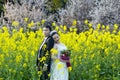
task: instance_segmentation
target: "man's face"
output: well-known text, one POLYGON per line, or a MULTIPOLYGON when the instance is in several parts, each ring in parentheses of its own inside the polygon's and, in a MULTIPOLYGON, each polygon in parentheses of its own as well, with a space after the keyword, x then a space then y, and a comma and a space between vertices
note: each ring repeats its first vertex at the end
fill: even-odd
POLYGON ((49 28, 45 28, 44 26, 43 31, 43 33, 45 37, 49 37, 48 36, 50 32, 49 28))

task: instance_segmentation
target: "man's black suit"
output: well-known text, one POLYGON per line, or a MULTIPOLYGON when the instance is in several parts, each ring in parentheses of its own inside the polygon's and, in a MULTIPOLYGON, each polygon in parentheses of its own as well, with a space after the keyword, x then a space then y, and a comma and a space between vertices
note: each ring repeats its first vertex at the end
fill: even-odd
POLYGON ((49 36, 50 37, 46 37, 48 38, 44 41, 43 42, 39 49, 37 58, 37 62, 36 62, 38 69, 38 71, 42 71, 42 69, 44 65, 45 64, 49 65, 47 66, 47 70, 42 72, 42 74, 40 78, 40 80, 50 80, 49 76, 48 75, 50 72, 51 60, 51 56, 50 51, 53 47, 54 46, 54 42, 53 38, 49 36), (44 63, 42 62, 39 61, 43 58, 41 57, 45 57, 43 56, 47 57, 45 55, 47 54, 48 52, 48 55, 46 60, 44 63), (46 45, 46 48, 44 48, 44 45, 46 45))

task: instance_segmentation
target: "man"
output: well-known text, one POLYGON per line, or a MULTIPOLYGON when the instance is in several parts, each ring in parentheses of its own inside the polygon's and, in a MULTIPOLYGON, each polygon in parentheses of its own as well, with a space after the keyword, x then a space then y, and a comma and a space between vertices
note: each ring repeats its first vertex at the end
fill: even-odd
POLYGON ((51 58, 50 50, 52 49, 54 45, 54 41, 52 37, 50 36, 49 36, 51 29, 52 31, 51 26, 49 22, 46 22, 43 28, 43 33, 45 37, 44 40, 41 45, 38 52, 37 61, 37 67, 38 71, 42 71, 42 75, 40 76, 40 80, 49 80, 49 76, 48 75, 50 72, 51 58))

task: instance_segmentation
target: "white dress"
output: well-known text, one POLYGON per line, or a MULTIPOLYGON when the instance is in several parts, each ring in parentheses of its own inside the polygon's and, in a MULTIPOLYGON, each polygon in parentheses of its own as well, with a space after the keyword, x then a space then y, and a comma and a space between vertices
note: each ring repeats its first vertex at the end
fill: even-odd
MULTIPOLYGON (((51 66, 50 79, 51 80, 68 80, 68 69, 65 62, 57 61, 54 60, 56 59, 52 59, 51 66)), ((60 58, 60 52, 67 49, 65 45, 60 43, 61 44, 55 44, 54 47, 55 48, 58 50, 58 54, 55 56, 58 58, 60 58)))

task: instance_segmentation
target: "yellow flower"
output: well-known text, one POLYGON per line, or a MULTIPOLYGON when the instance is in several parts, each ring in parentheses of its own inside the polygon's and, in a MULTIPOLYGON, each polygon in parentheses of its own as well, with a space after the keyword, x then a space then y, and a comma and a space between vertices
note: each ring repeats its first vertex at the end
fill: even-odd
POLYGON ((114 24, 114 29, 118 29, 118 24, 114 24))
POLYGON ((38 71, 38 75, 41 75, 42 73, 42 71, 38 71))
POLYGON ((18 26, 19 24, 19 22, 17 21, 13 21, 12 24, 12 26, 18 26))
POLYGON ((56 23, 54 22, 53 21, 52 26, 56 26, 56 23))
POLYGON ((60 25, 60 28, 63 28, 63 25, 60 25))
POLYGON ((75 19, 72 24, 72 26, 76 26, 77 22, 75 19))
POLYGON ((64 24, 63 28, 65 32, 67 29, 67 28, 64 24))
POLYGON ((120 49, 120 42, 118 45, 118 49, 120 49))
POLYGON ((77 28, 74 28, 74 32, 78 31, 77 30, 77 28))
POLYGON ((16 63, 19 63, 21 61, 22 57, 23 56, 19 55, 17 56, 16 57, 16 63))
POLYGON ((31 25, 32 26, 34 26, 34 22, 32 20, 31 25))
POLYGON ((64 72, 61 72, 62 75, 64 75, 64 72))
POLYGON ((5 58, 5 55, 4 54, 0 54, 1 63, 2 62, 3 62, 5 58))
POLYGON ((22 33, 23 32, 23 28, 20 28, 20 32, 22 33))
POLYGON ((97 65, 95 66, 97 70, 100 70, 100 65, 97 65))
POLYGON ((24 62, 23 67, 26 68, 27 66, 26 62, 25 64, 24 62))
POLYGON ((101 24, 99 22, 97 25, 97 29, 99 30, 101 26, 101 24))
POLYGON ((33 50, 31 53, 32 56, 35 56, 35 54, 33 50))
POLYGON ((56 63, 60 62, 60 60, 58 59, 56 59, 55 62, 56 63))
POLYGON ((71 32, 74 30, 72 28, 68 28, 70 29, 70 33, 71 32))
POLYGON ((113 32, 115 35, 116 31, 117 30, 113 30, 112 34, 113 32))
POLYGON ((28 24, 28 28, 32 27, 33 25, 34 27, 34 22, 32 20, 31 23, 28 24))
POLYGON ((55 30, 58 31, 59 29, 58 25, 57 27, 56 25, 55 30))
POLYGON ((44 44, 43 48, 45 51, 46 47, 46 44, 44 44))
POLYGON ((106 48, 105 51, 105 53, 108 57, 109 53, 109 48, 106 48))
POLYGON ((95 53, 91 54, 91 59, 93 59, 95 55, 93 54, 95 53))
POLYGON ((102 25, 102 29, 105 29, 105 25, 102 25))
POLYGON ((88 20, 86 20, 83 22, 87 25, 89 23, 88 20))
POLYGON ((40 26, 40 22, 37 22, 37 25, 40 26))
POLYGON ((48 77, 50 77, 50 73, 49 72, 48 77))
POLYGON ((63 64, 58 64, 57 67, 57 69, 59 69, 63 68, 63 64))
POLYGON ((4 25, 3 27, 2 25, 2 28, 6 28, 8 27, 4 25))
POLYGON ((45 22, 45 20, 43 18, 41 22, 42 22, 43 25, 45 22))
POLYGON ((28 22, 28 18, 24 18, 24 21, 27 22, 28 22))
POLYGON ((68 71, 71 72, 72 71, 72 67, 68 67, 68 71))
POLYGON ((88 57, 87 56, 85 52, 84 54, 84 58, 88 57))
POLYGON ((46 59, 46 57, 44 55, 40 60, 40 62, 47 60, 46 59))
POLYGON ((88 26, 89 27, 91 28, 92 27, 92 23, 89 23, 88 26))
POLYGON ((109 30, 110 28, 110 26, 108 24, 106 27, 106 30, 109 30))
POLYGON ((48 53, 48 50, 45 55, 46 56, 50 55, 48 53))
POLYGON ((53 55, 58 54, 58 50, 53 48, 52 50, 51 48, 51 52, 53 55))

